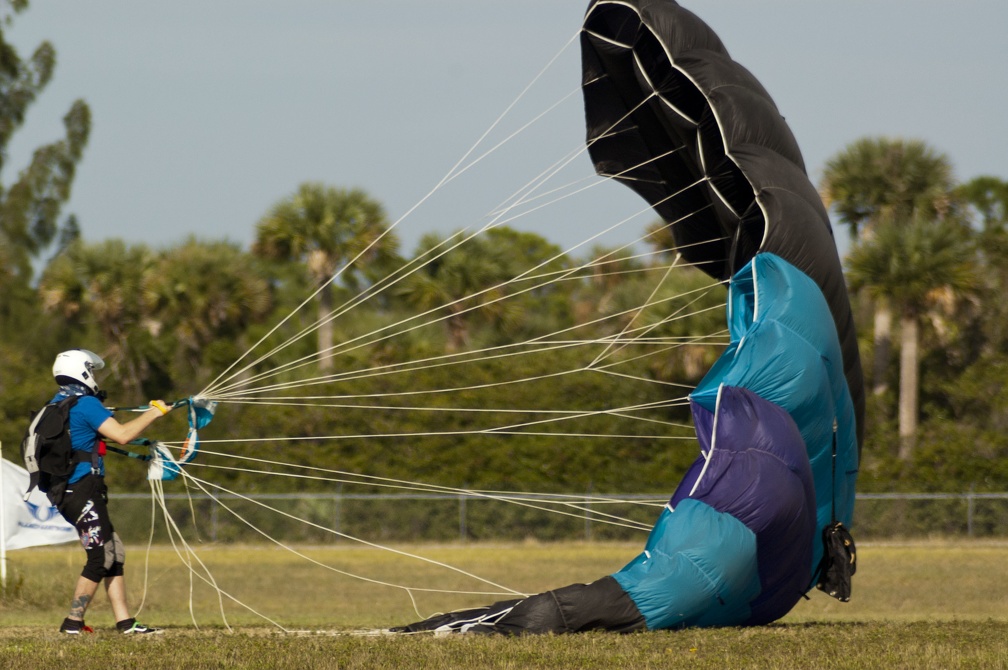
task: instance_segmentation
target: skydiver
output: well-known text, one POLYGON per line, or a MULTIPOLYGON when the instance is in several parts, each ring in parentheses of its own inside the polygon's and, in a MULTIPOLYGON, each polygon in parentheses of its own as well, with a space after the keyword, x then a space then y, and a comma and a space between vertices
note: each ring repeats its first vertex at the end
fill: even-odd
POLYGON ((160 400, 151 400, 149 409, 127 423, 120 423, 104 405, 105 393, 100 390, 94 372, 104 367, 104 361, 97 355, 82 348, 58 353, 53 368, 53 375, 60 388, 49 404, 54 404, 74 395, 79 399, 70 409, 67 427, 70 431, 74 469, 64 486, 52 486, 46 494, 65 519, 77 529, 87 557, 86 563, 76 584, 69 612, 59 628, 61 633, 75 635, 94 631, 83 622, 85 614, 102 580, 110 602, 118 631, 124 634, 157 634, 163 630, 141 624, 129 615, 124 576, 125 548, 110 520, 104 467, 105 439, 123 445, 135 439, 157 419, 167 414, 173 407, 160 400))

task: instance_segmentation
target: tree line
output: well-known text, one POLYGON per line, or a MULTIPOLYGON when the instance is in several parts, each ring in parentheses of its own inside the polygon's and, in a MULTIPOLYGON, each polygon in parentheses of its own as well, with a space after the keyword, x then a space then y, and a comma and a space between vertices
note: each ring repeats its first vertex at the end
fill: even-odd
MULTIPOLYGON (((424 314, 435 315, 418 327, 350 353, 363 365, 410 363, 524 342, 537 333, 577 331, 580 337, 602 338, 643 319, 652 319, 657 337, 688 340, 723 330, 723 290, 698 291, 708 282, 696 272, 667 268, 674 253, 663 221, 647 229, 647 253, 636 256, 599 248, 573 259, 540 235, 502 227, 461 244, 461 235, 427 235, 413 251, 402 250, 380 202, 364 191, 308 182, 261 215, 252 247, 194 237, 160 250, 118 239, 88 241, 85 223, 63 210, 90 133, 90 111, 84 99, 73 102, 64 119, 65 137, 37 150, 12 183, 0 183, 0 440, 9 448, 19 443, 28 414, 54 393, 49 368, 57 351, 78 345, 96 349, 110 365, 105 383, 118 406, 140 404, 153 397, 175 399, 200 389, 256 342, 270 343, 307 329, 312 335, 290 344, 286 356, 306 360, 311 374, 334 375, 345 365, 329 355, 339 344, 424 314), (691 320, 663 320, 661 296, 651 293, 659 275, 665 294, 700 295, 690 306, 691 320), (370 296, 347 318, 328 318, 363 295, 370 296), (550 281, 506 282, 529 271, 550 281), (297 309, 311 295, 310 309, 297 309)), ((1008 183, 994 176, 956 182, 949 159, 921 140, 866 137, 842 149, 827 163, 820 186, 825 202, 854 239, 845 264, 870 388, 861 490, 1008 490, 1008 440, 1003 431, 1008 360, 1008 312, 1008 183)), ((312 442, 295 457, 309 464, 454 485, 611 491, 666 490, 695 456, 694 450, 647 438, 652 429, 621 415, 592 418, 601 436, 558 449, 530 436, 471 434, 472 419, 457 411, 402 417, 371 409, 241 405, 213 424, 215 434, 248 437, 251 442, 234 446, 235 453, 291 459, 289 448, 252 441, 272 435, 328 435, 337 427, 348 435, 382 434, 396 437, 312 442)), ((720 344, 713 342, 631 362, 635 377, 656 382, 648 385, 611 374, 476 391, 484 382, 509 376, 536 379, 570 353, 559 349, 548 357, 492 358, 463 369, 418 366, 407 375, 354 381, 353 393, 391 396, 417 389, 470 387, 468 402, 504 411, 548 394, 611 401, 614 407, 659 403, 668 392, 662 384, 695 384, 716 359, 720 344)), ((6 146, 52 75, 56 51, 46 42, 25 59, 0 34, 0 161, 7 161, 6 146)), ((236 486, 277 490, 296 485, 235 472, 224 476, 236 486)), ((685 408, 667 408, 662 419, 681 427, 690 421, 685 408)), ((141 488, 143 472, 123 467, 119 482, 141 488)), ((8 4, 14 14, 28 6, 20 0, 8 4)))

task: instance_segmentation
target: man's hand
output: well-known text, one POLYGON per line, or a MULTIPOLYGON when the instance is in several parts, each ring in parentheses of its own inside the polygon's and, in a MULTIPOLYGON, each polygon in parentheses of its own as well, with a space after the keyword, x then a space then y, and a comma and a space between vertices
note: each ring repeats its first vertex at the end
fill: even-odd
POLYGON ((156 400, 149 400, 149 406, 158 410, 161 412, 161 415, 165 415, 175 407, 168 405, 163 401, 158 399, 156 400))

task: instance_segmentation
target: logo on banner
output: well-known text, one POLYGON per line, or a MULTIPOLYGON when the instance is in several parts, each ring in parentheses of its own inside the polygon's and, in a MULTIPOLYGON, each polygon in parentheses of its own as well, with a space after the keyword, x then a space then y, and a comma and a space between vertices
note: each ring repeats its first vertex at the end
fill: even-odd
POLYGON ((45 523, 60 515, 57 508, 51 505, 47 506, 35 504, 26 500, 25 503, 32 517, 40 523, 45 523))

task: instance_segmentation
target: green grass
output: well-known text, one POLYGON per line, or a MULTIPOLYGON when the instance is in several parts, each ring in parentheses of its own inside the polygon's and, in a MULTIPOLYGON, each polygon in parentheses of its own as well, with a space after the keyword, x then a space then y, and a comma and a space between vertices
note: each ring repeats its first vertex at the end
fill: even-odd
MULTIPOLYGON (((573 636, 506 639, 493 637, 367 636, 352 633, 412 621, 418 616, 407 594, 400 590, 354 580, 272 547, 203 547, 198 553, 222 588, 293 632, 285 633, 230 601, 222 608, 232 631, 226 630, 215 591, 198 581, 191 588, 187 570, 170 548, 155 547, 146 562, 143 548, 132 548, 127 567, 131 603, 135 610, 144 594, 145 562, 148 582, 140 620, 169 628, 156 639, 125 639, 113 634, 110 610, 100 595, 87 617, 98 633, 85 639, 64 639, 55 634, 84 555, 78 547, 38 548, 10 553, 8 589, 0 606, 0 667, 13 669, 46 667, 225 668, 362 668, 385 667, 442 668, 1008 668, 1008 543, 936 542, 908 544, 861 544, 852 603, 842 604, 816 592, 779 623, 761 628, 700 630, 619 635, 597 633, 573 636), (188 612, 191 600, 198 630, 188 612)), ((415 546, 411 550, 461 567, 508 586, 531 592, 594 579, 616 569, 640 549, 636 544, 574 544, 415 546)), ((422 586, 470 589, 478 585, 443 570, 382 552, 357 548, 306 548, 303 553, 327 565, 374 579, 422 586)), ((490 601, 492 596, 450 596, 416 593, 419 615, 490 601)))

